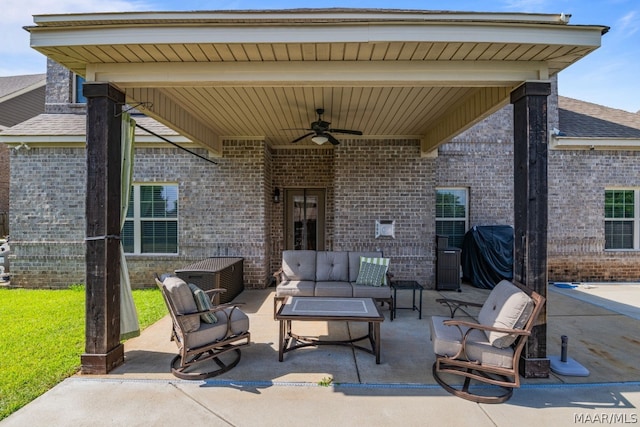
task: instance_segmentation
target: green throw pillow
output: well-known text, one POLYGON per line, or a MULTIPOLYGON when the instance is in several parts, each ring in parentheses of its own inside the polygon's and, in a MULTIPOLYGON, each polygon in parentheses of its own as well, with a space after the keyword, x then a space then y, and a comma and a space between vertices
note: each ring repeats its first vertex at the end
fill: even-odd
MULTIPOLYGON (((209 311, 212 307, 211 302, 209 298, 205 292, 197 286, 195 284, 189 283, 189 287, 193 294, 194 298, 198 311, 209 311)), ((217 323, 218 320, 214 313, 206 313, 200 315, 201 321, 211 324, 217 323)))
POLYGON ((382 286, 384 277, 387 267, 381 264, 375 264, 367 262, 363 262, 360 266, 360 270, 356 281, 356 285, 382 286))
POLYGON ((360 269, 363 263, 369 263, 378 265, 382 265, 385 267, 383 277, 382 275, 381 285, 387 286, 388 285, 387 281, 387 277, 386 273, 387 273, 390 262, 390 258, 374 257, 360 257, 360 269))

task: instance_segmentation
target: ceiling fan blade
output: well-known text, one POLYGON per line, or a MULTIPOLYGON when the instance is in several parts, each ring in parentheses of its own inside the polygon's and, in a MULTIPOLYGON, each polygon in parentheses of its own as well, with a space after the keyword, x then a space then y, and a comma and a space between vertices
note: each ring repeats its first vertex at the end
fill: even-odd
POLYGON ((330 134, 329 133, 325 133, 322 135, 326 136, 331 144, 336 145, 340 144, 340 142, 334 137, 330 134))
POLYGON ((301 141, 303 139, 312 135, 314 135, 314 132, 310 132, 297 138, 292 141, 291 142, 291 143, 295 143, 301 141))
POLYGON ((357 135, 361 135, 364 134, 360 131, 355 130, 339 129, 328 129, 329 132, 338 133, 348 134, 357 135))

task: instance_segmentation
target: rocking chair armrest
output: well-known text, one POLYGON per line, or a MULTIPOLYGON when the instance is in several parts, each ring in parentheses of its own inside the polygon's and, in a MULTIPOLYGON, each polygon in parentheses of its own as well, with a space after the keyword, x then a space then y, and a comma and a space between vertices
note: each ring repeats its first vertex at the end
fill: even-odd
POLYGON ((237 305, 235 304, 220 304, 213 307, 211 309, 207 310, 198 311, 190 313, 176 314, 177 319, 178 318, 184 318, 203 315, 201 314, 213 313, 225 310, 225 309, 230 308, 237 307, 237 305))
POLYGON ((455 299, 450 299, 445 298, 441 299, 437 299, 436 302, 445 305, 449 308, 450 312, 450 318, 454 318, 456 312, 459 308, 464 307, 478 307, 478 308, 482 307, 482 304, 464 301, 455 299))
POLYGON ((175 316, 177 320, 179 320, 187 318, 197 316, 201 316, 199 315, 207 313, 210 311, 195 311, 197 312, 189 313, 181 313, 183 314, 176 313, 175 316))
POLYGON ((440 299, 436 299, 436 302, 444 304, 456 304, 461 306, 482 307, 482 304, 471 302, 454 299, 442 298, 440 299))
POLYGON ((480 324, 478 323, 467 321, 453 319, 444 321, 443 324, 447 326, 462 326, 466 327, 470 329, 475 329, 484 331, 505 333, 517 335, 524 335, 528 336, 531 335, 531 332, 526 330, 518 329, 503 328, 480 324))
POLYGON ((214 289, 209 289, 203 292, 208 295, 209 295, 209 299, 212 301, 218 295, 220 295, 226 292, 227 292, 227 290, 223 288, 212 288, 214 289))
POLYGON ((227 289, 223 288, 212 288, 214 289, 205 290, 204 292, 207 294, 212 294, 223 293, 227 292, 227 289))

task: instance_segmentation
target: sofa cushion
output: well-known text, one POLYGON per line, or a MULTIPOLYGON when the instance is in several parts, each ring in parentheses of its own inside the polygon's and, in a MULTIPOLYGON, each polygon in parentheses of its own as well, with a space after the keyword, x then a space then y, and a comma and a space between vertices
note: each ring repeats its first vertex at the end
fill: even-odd
POLYGON ((200 329, 190 334, 186 335, 186 339, 185 346, 190 349, 196 348, 201 346, 210 344, 225 337, 227 330, 227 319, 230 314, 231 318, 231 334, 236 335, 249 331, 249 320, 246 314, 239 309, 226 308, 222 311, 218 312, 219 321, 215 324, 211 324, 203 323, 200 329))
MULTIPOLYGON (((484 365, 488 365, 511 369, 513 366, 513 349, 510 347, 502 348, 498 348, 491 345, 483 331, 477 330, 472 330, 467 339, 465 348, 468 361, 477 361, 484 365)), ((432 316, 430 320, 431 341, 433 342, 434 352, 439 355, 453 357, 460 351, 461 347, 462 334, 464 334, 470 329, 465 327, 447 326, 442 323, 451 317, 432 316)), ((464 354, 459 358, 464 359, 464 354)))
MULTIPOLYGON (((213 309, 209 296, 201 289, 195 284, 189 283, 188 285, 193 294, 193 295, 198 311, 207 311, 213 309)), ((200 315, 201 321, 208 323, 216 323, 218 319, 216 318, 215 313, 209 312, 211 313, 205 313, 200 315)))
MULTIPOLYGON (((187 283, 179 277, 168 277, 163 282, 170 299, 174 306, 177 314, 190 314, 198 311, 193 294, 187 283)), ((184 332, 192 332, 198 330, 200 326, 200 318, 196 316, 193 316, 182 319, 182 325, 185 330, 184 332)))
POLYGON ((316 251, 310 250, 288 250, 283 252, 282 272, 285 278, 289 280, 312 281, 316 281, 316 251))
POLYGON ((316 281, 338 281, 347 282, 349 281, 348 272, 348 256, 347 252, 339 251, 318 251, 316 258, 316 281))
MULTIPOLYGON (((387 266, 383 264, 374 263, 366 261, 361 262, 359 274, 356 281, 356 285, 382 286, 386 272, 387 266)), ((364 260, 372 258, 370 258, 360 258, 364 260)))
MULTIPOLYGON (((512 329, 520 329, 524 327, 532 312, 534 307, 533 301, 526 293, 507 280, 503 280, 496 285, 483 305, 478 315, 478 322, 484 325, 512 329)), ((492 345, 499 348, 504 348, 510 346, 518 336, 499 332, 486 331, 487 338, 492 345)))
POLYGON ((353 297, 353 292, 351 284, 349 282, 335 281, 320 281, 316 282, 314 294, 315 296, 332 297, 353 297))
POLYGON ((336 251, 318 251, 316 258, 316 281, 324 281, 329 282, 333 281, 342 282, 349 282, 349 257, 347 256, 348 252, 336 251))
POLYGON ((348 252, 349 264, 349 282, 355 283, 357 279, 359 273, 360 265, 360 258, 363 257, 372 257, 370 258, 382 257, 382 252, 369 251, 369 252, 348 252))
POLYGON ((315 281, 288 280, 279 284, 276 289, 276 297, 293 296, 314 296, 315 281))

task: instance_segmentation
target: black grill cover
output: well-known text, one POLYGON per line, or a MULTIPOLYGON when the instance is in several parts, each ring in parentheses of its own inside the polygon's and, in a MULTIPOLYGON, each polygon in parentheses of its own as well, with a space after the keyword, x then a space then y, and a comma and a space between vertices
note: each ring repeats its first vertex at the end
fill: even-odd
POLYGON ((499 282, 504 279, 513 280, 513 250, 514 232, 512 226, 502 225, 494 226, 475 226, 465 234, 462 250, 461 261, 464 279, 468 281, 474 286, 479 288, 492 289, 499 282))

